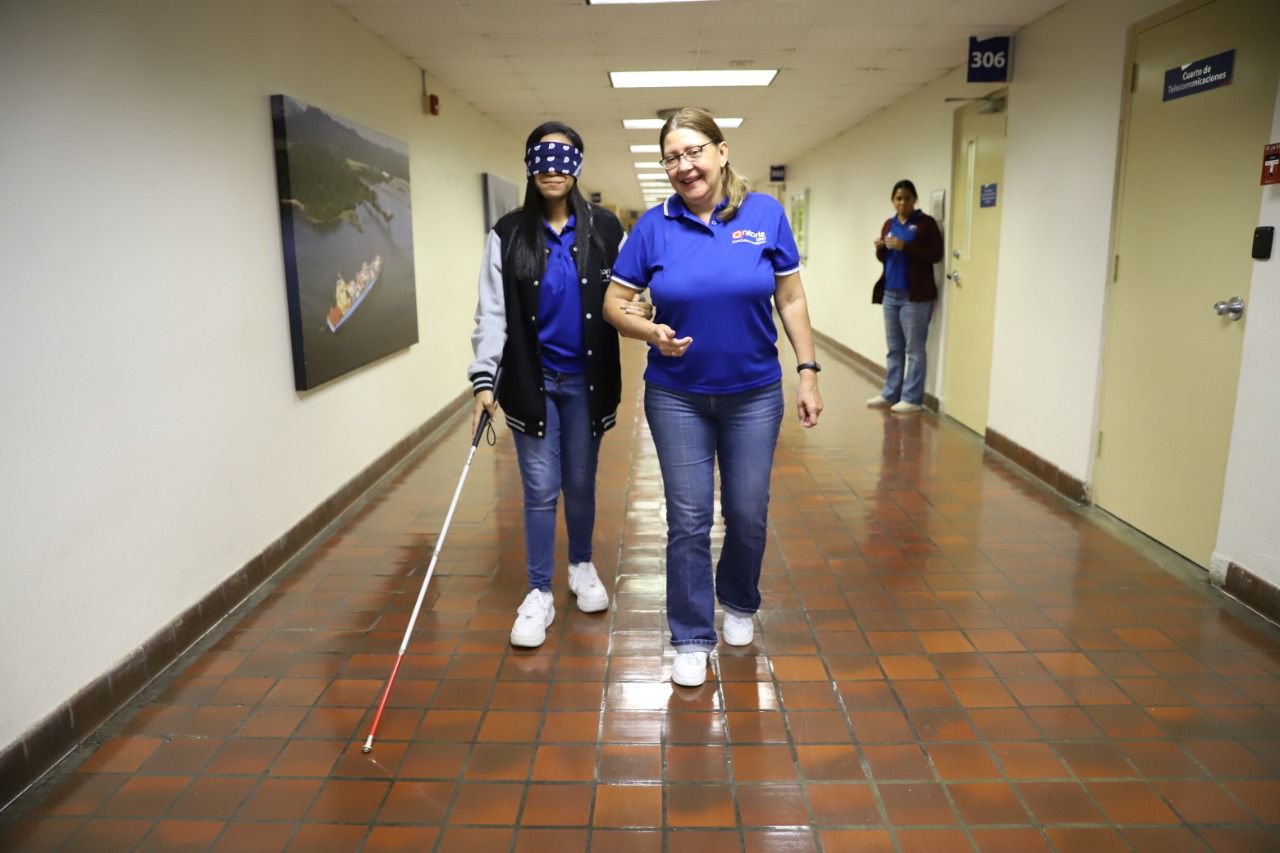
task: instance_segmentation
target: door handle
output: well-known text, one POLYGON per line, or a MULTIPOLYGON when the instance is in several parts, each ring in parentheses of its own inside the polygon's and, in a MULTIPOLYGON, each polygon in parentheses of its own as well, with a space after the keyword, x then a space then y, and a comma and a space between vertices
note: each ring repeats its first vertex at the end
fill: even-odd
POLYGON ((1228 300, 1218 301, 1213 305, 1216 315, 1223 316, 1229 315, 1232 321, 1238 321, 1244 313, 1245 307, 1245 301, 1240 296, 1235 296, 1228 300))
POLYGON ((948 280, 954 282, 957 286, 961 285, 961 274, 957 271, 946 273, 945 278, 948 280))
POLYGON ((958 259, 961 257, 961 252, 957 249, 953 249, 951 254, 953 258, 958 259))

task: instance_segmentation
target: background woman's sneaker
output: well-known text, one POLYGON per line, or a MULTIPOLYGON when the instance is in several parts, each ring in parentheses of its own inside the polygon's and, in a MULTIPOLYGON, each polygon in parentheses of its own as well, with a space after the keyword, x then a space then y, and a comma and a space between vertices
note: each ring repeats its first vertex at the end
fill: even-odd
POLYGON ((877 394, 866 401, 866 405, 871 408, 887 408, 893 405, 893 402, 888 400, 881 395, 877 394))
POLYGON ((722 630, 722 635, 725 642, 730 645, 737 646, 744 646, 749 645, 753 642, 754 632, 753 616, 749 615, 735 614, 725 609, 722 630))
POLYGON ((708 652, 702 651, 693 651, 691 652, 678 652, 674 658, 672 670, 672 682, 680 686, 689 687, 699 687, 706 681, 708 652))
POLYGON ((900 401, 891 406, 890 411, 899 414, 914 413, 922 411, 924 407, 919 404, 904 401, 900 401))
POLYGON ((568 570, 570 591, 576 596, 578 609, 583 612, 590 613, 606 610, 609 605, 608 593, 599 578, 596 567, 589 561, 584 563, 570 563, 568 570))
POLYGON ((510 634, 510 641, 513 646, 532 648, 542 645, 546 636, 546 628, 552 624, 555 617, 553 597, 550 592, 533 589, 528 594, 518 609, 517 617, 510 634))

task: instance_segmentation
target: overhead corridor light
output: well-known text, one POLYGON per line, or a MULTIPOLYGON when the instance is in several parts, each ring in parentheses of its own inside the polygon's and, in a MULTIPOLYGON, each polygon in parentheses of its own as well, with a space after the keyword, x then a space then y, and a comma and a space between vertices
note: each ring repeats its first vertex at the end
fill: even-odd
POLYGON ((713 0, 586 0, 587 5, 611 5, 634 4, 678 3, 683 2, 710 2, 713 0))
POLYGON ((725 69, 721 70, 671 70, 649 71, 610 71, 609 75, 613 88, 723 87, 750 86, 769 86, 778 73, 778 69, 725 69))
MULTIPOLYGON (((623 119, 623 128, 629 130, 660 130, 665 123, 665 119, 659 118, 646 118, 642 119, 623 119)), ((743 117, 715 117, 716 124, 723 129, 734 129, 740 127, 743 122, 743 117)))
POLYGON ((630 146, 630 153, 660 153, 660 146, 655 144, 634 144, 630 146))

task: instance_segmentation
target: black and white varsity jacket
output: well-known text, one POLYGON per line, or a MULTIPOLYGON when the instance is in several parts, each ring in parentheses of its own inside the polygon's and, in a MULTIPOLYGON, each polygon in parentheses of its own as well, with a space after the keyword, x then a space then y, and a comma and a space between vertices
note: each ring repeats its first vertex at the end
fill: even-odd
MULTIPOLYGON (((497 397, 509 427, 530 436, 544 436, 546 412, 538 331, 539 280, 518 280, 508 264, 504 269, 506 251, 517 232, 520 212, 514 211, 503 216, 489 233, 479 277, 479 290, 472 341, 474 359, 467 371, 475 393, 493 388, 494 373, 500 361, 503 370, 497 397)), ((589 251, 588 276, 581 279, 582 328, 592 432, 595 437, 614 426, 621 392, 618 333, 603 317, 603 297, 611 279, 612 268, 625 235, 617 218, 609 211, 593 204, 589 207, 595 239, 590 246, 573 245, 573 252, 589 251)))

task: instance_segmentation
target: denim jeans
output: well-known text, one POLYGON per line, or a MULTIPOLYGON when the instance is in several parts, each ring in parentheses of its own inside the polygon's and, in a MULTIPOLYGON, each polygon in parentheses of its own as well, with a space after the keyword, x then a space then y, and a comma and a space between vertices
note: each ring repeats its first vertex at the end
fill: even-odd
POLYGON ((559 494, 564 493, 569 563, 591 561, 595 508, 595 484, 600 437, 592 437, 586 379, 583 374, 566 374, 543 370, 546 404, 545 438, 513 432, 523 487, 526 553, 529 588, 550 591, 555 554, 556 514, 559 494))
POLYGON ((771 467, 784 407, 781 383, 731 395, 699 395, 646 385, 645 412, 659 460, 663 480, 668 528, 667 557, 667 610, 672 644, 679 650, 705 650, 717 644, 714 616, 716 598, 727 609, 744 615, 756 612, 762 603, 758 587, 765 546, 771 467), (713 578, 710 537, 714 508, 714 471, 719 462, 724 540, 713 578))
POLYGON ((884 293, 883 304, 888 352, 886 362, 886 377, 881 396, 891 402, 903 401, 916 404, 923 402, 927 360, 926 348, 929 326, 935 302, 910 302, 906 292, 886 289, 884 293))

